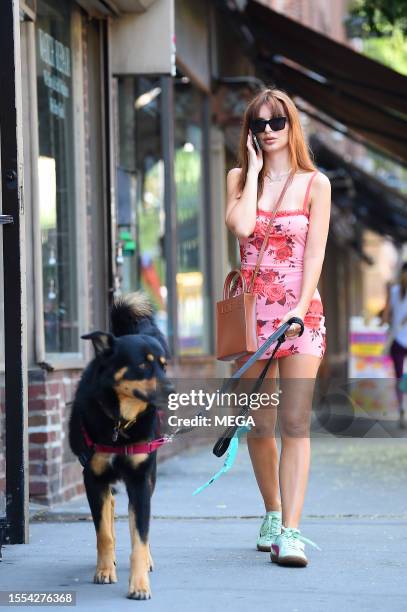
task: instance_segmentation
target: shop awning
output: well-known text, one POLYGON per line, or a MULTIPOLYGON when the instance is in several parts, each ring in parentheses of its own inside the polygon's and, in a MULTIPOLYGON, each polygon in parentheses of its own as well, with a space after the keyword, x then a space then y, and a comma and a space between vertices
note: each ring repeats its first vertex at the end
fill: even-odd
POLYGON ((381 235, 392 238, 395 242, 401 244, 407 241, 407 197, 390 187, 374 176, 366 172, 349 161, 344 160, 342 156, 329 147, 318 136, 313 136, 310 141, 318 166, 325 171, 334 172, 340 179, 341 187, 337 187, 335 179, 332 180, 333 198, 335 204, 345 215, 349 215, 358 223, 381 235), (342 188, 345 183, 348 178, 348 188, 342 188))
POLYGON ((354 131, 368 142, 406 163, 407 159, 407 78, 385 66, 265 6, 254 0, 249 0, 245 3, 220 2, 219 7, 226 13, 231 24, 240 35, 241 41, 250 55, 259 75, 267 84, 271 80, 294 95, 299 96, 354 131), (239 10, 238 3, 245 8, 239 10))

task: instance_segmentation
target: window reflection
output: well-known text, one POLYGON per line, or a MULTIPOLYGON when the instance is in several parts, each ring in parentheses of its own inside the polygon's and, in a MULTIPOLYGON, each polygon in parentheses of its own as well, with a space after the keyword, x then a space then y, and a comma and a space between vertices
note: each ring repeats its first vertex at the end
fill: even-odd
POLYGON ((78 297, 76 259, 75 187, 73 153, 73 127, 71 53, 71 2, 60 3, 55 0, 38 0, 36 28, 37 80, 39 132, 39 158, 38 162, 40 222, 41 228, 45 346, 47 352, 75 352, 79 350, 77 301, 78 297))
POLYGON ((205 286, 206 260, 205 243, 205 224, 203 186, 202 110, 203 95, 190 83, 179 82, 175 88, 175 170, 177 221, 177 269, 176 280, 178 312, 178 346, 180 354, 204 354, 208 352, 208 325, 205 304, 207 300, 207 292, 205 286))
POLYGON ((147 292, 154 306, 156 321, 163 333, 167 334, 167 301, 166 270, 164 252, 165 219, 164 204, 164 163, 162 158, 160 105, 161 99, 161 91, 158 79, 142 77, 124 77, 118 79, 119 162, 117 170, 118 211, 117 262, 121 279, 121 291, 126 292, 140 289, 147 292))

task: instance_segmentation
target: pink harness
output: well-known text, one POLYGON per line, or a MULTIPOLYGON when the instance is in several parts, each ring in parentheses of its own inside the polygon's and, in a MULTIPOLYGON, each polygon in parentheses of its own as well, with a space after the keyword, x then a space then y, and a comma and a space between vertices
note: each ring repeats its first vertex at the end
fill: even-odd
POLYGON ((171 441, 171 437, 161 437, 145 443, 139 443, 118 447, 103 445, 94 443, 82 424, 82 430, 85 442, 86 442, 87 446, 95 452, 110 453, 120 455, 149 454, 155 451, 163 445, 171 441))

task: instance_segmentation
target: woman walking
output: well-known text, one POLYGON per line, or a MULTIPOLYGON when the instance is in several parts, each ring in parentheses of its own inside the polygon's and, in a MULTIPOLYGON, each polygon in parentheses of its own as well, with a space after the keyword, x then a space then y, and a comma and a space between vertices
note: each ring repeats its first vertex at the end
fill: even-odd
MULTIPOLYGON (((308 564, 304 543, 316 544, 301 534, 299 526, 308 477, 310 458, 310 441, 309 428, 315 379, 326 348, 325 319, 320 295, 317 287, 324 258, 330 218, 331 190, 329 179, 314 167, 305 142, 297 108, 288 95, 280 90, 267 88, 258 93, 247 106, 243 120, 238 168, 230 170, 227 177, 227 199, 226 224, 239 240, 242 273, 249 285, 273 207, 290 172, 293 177, 277 213, 254 286, 257 297, 257 327, 259 346, 283 323, 295 315, 304 321, 304 333, 299 337, 300 325, 292 324, 285 334, 287 339, 277 352, 268 373, 268 384, 274 390, 278 367, 280 381, 279 424, 281 439, 280 461, 275 437, 276 411, 271 408, 256 412, 256 425, 248 435, 248 448, 255 475, 264 503, 266 512, 257 541, 257 549, 271 552, 271 560, 280 564, 303 566, 308 564)), ((257 379, 274 347, 272 347, 245 373, 244 378, 257 379)), ((240 279, 236 287, 236 295, 242 290, 240 279)), ((245 359, 234 362, 236 369, 242 365, 245 359)))
POLYGON ((393 340, 390 346, 389 353, 393 363, 395 374, 395 387, 398 405, 399 415, 399 424, 400 428, 406 428, 405 415, 405 411, 403 405, 403 392, 399 386, 400 380, 403 375, 404 360, 407 354, 407 262, 403 262, 399 275, 398 282, 390 286, 387 296, 387 301, 382 316, 382 322, 390 323, 389 333, 393 336, 393 340))

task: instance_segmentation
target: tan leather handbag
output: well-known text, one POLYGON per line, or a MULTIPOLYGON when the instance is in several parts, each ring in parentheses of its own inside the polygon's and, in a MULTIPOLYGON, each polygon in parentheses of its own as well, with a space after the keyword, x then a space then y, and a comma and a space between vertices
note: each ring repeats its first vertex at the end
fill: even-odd
POLYGON ((286 181, 275 206, 257 259, 256 266, 250 284, 249 292, 247 290, 246 281, 239 268, 234 269, 229 272, 225 280, 223 291, 223 300, 216 302, 216 320, 217 324, 216 339, 216 359, 224 361, 231 361, 253 353, 258 349, 256 304, 257 296, 253 291, 255 281, 268 240, 276 213, 282 201, 288 187, 291 183, 295 173, 291 172, 286 181), (241 277, 242 285, 242 293, 236 296, 230 296, 230 284, 237 274, 241 277))

